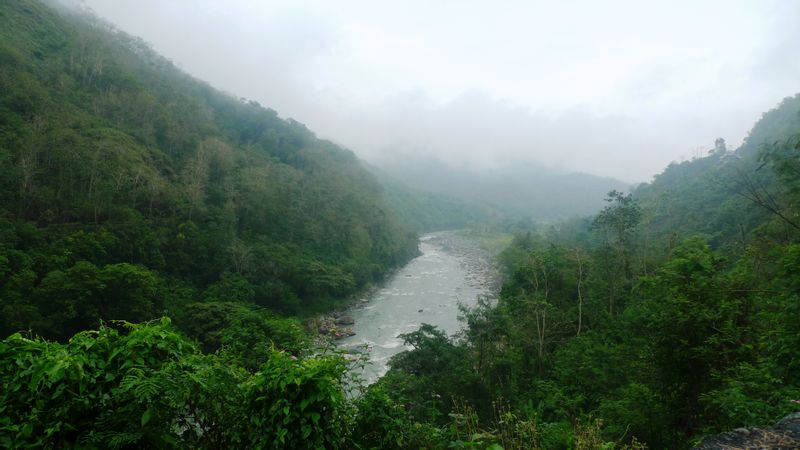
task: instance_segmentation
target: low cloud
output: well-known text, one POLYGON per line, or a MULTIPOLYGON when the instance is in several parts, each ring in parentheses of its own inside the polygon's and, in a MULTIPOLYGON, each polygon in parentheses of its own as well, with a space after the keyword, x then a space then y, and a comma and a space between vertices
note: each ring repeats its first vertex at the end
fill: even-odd
POLYGON ((719 136, 736 146, 763 112, 800 90, 800 30, 793 23, 800 14, 800 3, 769 0, 753 3, 675 1, 662 5, 623 0, 601 5, 594 2, 507 2, 500 9, 495 2, 425 2, 416 0, 395 4, 354 1, 299 0, 295 2, 115 0, 85 0, 98 14, 152 43, 154 48, 190 73, 232 94, 255 100, 307 125, 320 136, 338 142, 374 164, 421 154, 457 166, 497 171, 529 162, 562 170, 613 176, 631 182, 648 180, 670 162, 702 154, 719 136))

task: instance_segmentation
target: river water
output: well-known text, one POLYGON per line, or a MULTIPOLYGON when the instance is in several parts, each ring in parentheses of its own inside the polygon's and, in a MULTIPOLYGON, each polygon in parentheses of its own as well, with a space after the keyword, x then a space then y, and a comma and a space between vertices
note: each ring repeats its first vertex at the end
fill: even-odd
POLYGON ((491 256, 474 241, 451 231, 428 234, 421 238, 419 247, 421 254, 396 273, 384 286, 359 305, 345 312, 355 320, 352 330, 357 334, 339 341, 341 347, 361 352, 366 344, 370 362, 361 374, 368 383, 374 382, 388 370, 387 363, 392 356, 407 349, 398 335, 415 331, 424 323, 435 325, 452 336, 461 329, 462 323, 458 321, 458 303, 473 306, 479 295, 492 296, 496 290, 495 282, 496 278, 491 256))

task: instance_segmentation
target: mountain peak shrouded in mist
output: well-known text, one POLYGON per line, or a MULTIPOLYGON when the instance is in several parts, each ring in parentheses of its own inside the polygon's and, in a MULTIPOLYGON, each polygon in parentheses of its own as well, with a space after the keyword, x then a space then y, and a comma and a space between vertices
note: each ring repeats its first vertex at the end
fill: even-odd
POLYGON ((577 216, 594 214, 602 208, 604 194, 612 190, 628 191, 630 185, 619 180, 581 173, 563 171, 532 163, 519 164, 515 167, 485 169, 452 166, 430 156, 411 156, 404 158, 398 158, 379 166, 383 173, 418 189, 445 196, 488 205, 510 217, 527 217, 540 221, 549 221, 577 216))
POLYGON ((401 4, 305 0, 293 2, 194 1, 188 9, 186 3, 151 0, 85 0, 85 4, 123 29, 152 43, 153 48, 192 74, 230 92, 269 105, 285 117, 297 118, 323 137, 344 144, 361 157, 378 165, 394 156, 432 155, 452 166, 466 164, 473 168, 510 167, 526 162, 636 182, 647 181, 669 162, 688 158, 723 135, 733 149, 741 143, 751 123, 784 96, 800 90, 800 30, 794 22, 800 15, 800 4, 775 0, 760 2, 692 1, 658 2, 502 2, 481 1, 465 3, 408 1, 401 4))

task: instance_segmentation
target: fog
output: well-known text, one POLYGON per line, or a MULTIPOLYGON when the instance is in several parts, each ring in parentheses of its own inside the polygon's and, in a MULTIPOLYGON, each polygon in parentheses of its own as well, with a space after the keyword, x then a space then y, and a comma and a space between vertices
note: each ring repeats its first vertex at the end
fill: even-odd
POLYGON ((141 37, 187 72, 237 96, 251 99, 306 124, 320 136, 340 143, 376 166, 421 154, 457 167, 499 172, 522 163, 535 163, 563 171, 576 171, 615 177, 629 182, 646 181, 670 162, 701 155, 721 136, 732 146, 740 144, 759 115, 800 90, 800 2, 774 1, 557 2, 421 1, 387 2, 355 1, 229 1, 85 0, 86 5, 127 32, 141 37))

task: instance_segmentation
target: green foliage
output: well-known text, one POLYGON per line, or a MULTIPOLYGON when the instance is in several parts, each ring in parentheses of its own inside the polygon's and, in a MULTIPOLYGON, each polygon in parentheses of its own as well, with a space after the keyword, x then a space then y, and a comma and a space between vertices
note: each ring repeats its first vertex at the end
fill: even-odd
MULTIPOLYGON (((401 337, 414 349, 393 357, 389 373, 355 400, 346 397, 346 360, 312 347, 296 316, 324 310, 375 282, 416 254, 415 238, 385 204, 381 187, 350 152, 318 138, 304 126, 254 102, 231 98, 184 74, 140 40, 123 34, 96 18, 54 11, 34 0, 0 3, 0 335, 0 447, 11 448, 292 448, 366 448, 597 449, 683 448, 702 434, 770 422, 795 409, 800 389, 800 236, 797 207, 800 193, 800 95, 764 115, 739 151, 729 153, 722 143, 705 157, 674 164, 630 194, 611 191, 597 216, 527 231, 525 221, 509 226, 521 231, 499 257, 506 281, 496 301, 485 298, 461 312, 467 327, 457 340, 428 325, 401 337), (174 315, 179 332, 166 320, 134 325, 163 315, 174 315)), ((419 229, 499 223, 495 209, 389 187, 387 200, 419 229)))
POLYGON ((63 341, 77 331, 98 325, 100 319, 149 320, 165 312, 181 317, 184 304, 198 301, 255 303, 290 315, 321 311, 377 281, 416 253, 416 237, 403 227, 384 203, 380 186, 350 152, 318 138, 299 122, 280 119, 274 111, 228 96, 184 74, 141 41, 88 14, 52 10, 35 0, 0 4, 0 60, 0 106, 0 217, 2 221, 0 287, 8 313, 0 319, 3 337, 24 328, 63 341), (170 297, 171 286, 184 286, 180 300, 170 297))
POLYGON ((595 216, 593 226, 603 230, 607 233, 613 235, 609 239, 615 240, 617 245, 624 246, 629 246, 632 239, 631 233, 641 220, 642 212, 636 201, 631 194, 627 194, 617 191, 610 191, 605 201, 610 204, 595 216))
POLYGON ((418 331, 400 335, 406 345, 410 345, 414 350, 395 355, 390 361, 391 372, 382 382, 391 387, 392 394, 406 405, 413 417, 418 421, 428 420, 436 424, 444 420, 455 400, 461 398, 468 398, 473 402, 485 398, 485 388, 471 367, 466 349, 453 343, 442 331, 428 324, 423 324, 418 331))
POLYGON ((309 338, 297 319, 291 318, 282 318, 267 314, 257 310, 241 308, 230 316, 231 323, 220 330, 220 343, 227 353, 234 355, 244 367, 254 370, 262 365, 270 355, 271 349, 277 348, 296 356, 305 354, 309 345, 309 338))
POLYGON ((144 268, 125 263, 111 264, 100 268, 86 261, 79 261, 64 271, 57 270, 48 273, 33 292, 46 321, 50 324, 48 334, 55 337, 66 336, 97 325, 103 319, 113 318, 121 320, 140 321, 149 319, 156 315, 159 308, 159 300, 157 296, 157 278, 153 273, 144 268))
POLYGON ((346 424, 348 408, 341 385, 345 366, 343 360, 335 356, 297 358, 285 352, 270 349, 259 371, 248 371, 226 355, 203 355, 187 340, 172 330, 168 318, 156 323, 137 325, 123 323, 77 334, 64 345, 14 334, 0 343, 0 382, 4 388, 0 394, 0 444, 5 448, 292 448, 302 441, 305 448, 343 448, 349 432, 346 424))
POLYGON ((344 447, 344 439, 347 434, 345 399, 340 383, 346 367, 340 358, 317 358, 298 361, 288 353, 273 351, 259 371, 244 387, 247 392, 246 409, 252 414, 246 426, 251 439, 248 448, 287 448, 302 442, 305 448, 334 449, 344 447))
POLYGON ((415 442, 419 444, 420 433, 415 433, 413 423, 407 414, 403 405, 396 402, 387 392, 382 383, 371 388, 356 401, 357 412, 353 427, 353 439, 358 449, 401 449, 413 447, 415 442))
POLYGON ((79 443, 91 448, 119 448, 132 443, 165 448, 174 447, 174 436, 170 436, 171 422, 179 410, 174 403, 182 392, 180 383, 190 374, 174 364, 194 352, 191 344, 168 330, 169 322, 164 320, 159 324, 141 327, 130 326, 124 335, 113 329, 104 327, 95 332, 81 332, 64 345, 26 338, 16 333, 0 344, 0 358, 3 362, 2 384, 5 388, 0 402, 6 417, 0 435, 6 448, 65 447, 79 443))
POLYGON ((197 340, 205 352, 212 352, 224 349, 229 356, 236 356, 238 363, 254 371, 263 364, 273 348, 286 351, 296 356, 303 354, 307 350, 309 338, 297 319, 279 317, 260 308, 231 302, 188 303, 183 316, 176 321, 189 337, 197 340))
POLYGON ((497 259, 505 273, 504 284, 496 303, 485 299, 461 312, 467 328, 456 342, 427 327, 405 336, 415 349, 396 356, 388 374, 375 387, 383 404, 404 404, 407 416, 375 417, 384 428, 418 422, 430 444, 416 446, 440 449, 445 441, 454 448, 513 448, 524 437, 529 448, 684 448, 704 434, 745 426, 769 425, 795 409, 800 390, 800 277, 800 229, 796 225, 799 178, 797 155, 799 96, 785 101, 755 126, 746 144, 735 153, 720 146, 706 157, 670 166, 650 184, 639 187, 631 194, 610 192, 607 207, 591 220, 577 220, 518 233, 497 259), (447 403, 430 393, 446 392, 447 403), (491 403, 509 406, 498 414, 491 403), (463 376, 470 369, 477 378, 463 376))
POLYGON ((768 363, 762 362, 754 367, 748 362, 742 362, 723 376, 720 386, 701 395, 700 400, 715 415, 709 420, 708 429, 726 429, 744 426, 756 426, 769 423, 792 412, 798 408, 790 401, 800 397, 800 386, 789 384, 779 376, 780 370, 768 363))

